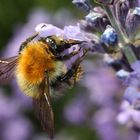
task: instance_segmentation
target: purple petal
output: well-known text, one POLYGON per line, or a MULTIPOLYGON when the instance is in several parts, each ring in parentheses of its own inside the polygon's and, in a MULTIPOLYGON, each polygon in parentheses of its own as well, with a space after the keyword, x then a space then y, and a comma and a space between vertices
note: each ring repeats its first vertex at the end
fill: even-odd
POLYGON ((130 102, 130 103, 134 103, 137 99, 140 99, 140 92, 139 92, 137 87, 133 87, 131 86, 127 88, 126 89, 124 95, 124 99, 130 102))
POLYGON ((86 38, 83 32, 81 31, 79 26, 65 26, 64 29, 64 38, 67 39, 72 39, 76 40, 85 41, 86 39, 86 38))
POLYGON ((135 72, 140 73, 140 61, 137 61, 133 63, 132 62, 131 67, 135 72))
POLYGON ((63 31, 59 28, 57 28, 57 27, 50 24, 42 23, 40 23, 40 24, 36 26, 36 29, 35 27, 36 32, 38 32, 40 37, 46 37, 54 35, 59 36, 63 36, 63 31))

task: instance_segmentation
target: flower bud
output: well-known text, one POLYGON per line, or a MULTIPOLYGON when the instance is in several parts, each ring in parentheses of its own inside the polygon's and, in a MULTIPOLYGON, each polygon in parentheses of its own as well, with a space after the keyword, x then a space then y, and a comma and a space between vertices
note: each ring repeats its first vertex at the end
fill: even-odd
POLYGON ((81 29, 82 30, 86 32, 91 32, 95 29, 89 24, 88 23, 86 20, 80 20, 79 25, 79 26, 81 29))
POLYGON ((77 6, 77 7, 82 9, 87 12, 89 12, 90 11, 92 7, 89 1, 90 0, 74 0, 71 2, 77 6))
POLYGON ((140 7, 136 7, 135 9, 130 9, 127 16, 126 21, 125 25, 126 23, 126 29, 129 37, 131 38, 135 38, 135 35, 140 27, 140 7))
POLYGON ((105 13, 106 12, 102 11, 104 10, 98 7, 97 7, 93 9, 94 10, 90 12, 85 18, 88 24, 92 27, 97 30, 99 29, 100 31, 104 31, 107 25, 111 23, 109 22, 105 13))
POLYGON ((114 46, 118 43, 118 36, 114 29, 110 26, 107 26, 106 30, 104 32, 101 36, 101 40, 107 47, 114 46))
POLYGON ((116 16, 120 23, 123 28, 125 27, 125 23, 126 17, 130 7, 129 1, 127 0, 125 0, 121 1, 121 0, 117 2, 115 6, 116 10, 116 16))

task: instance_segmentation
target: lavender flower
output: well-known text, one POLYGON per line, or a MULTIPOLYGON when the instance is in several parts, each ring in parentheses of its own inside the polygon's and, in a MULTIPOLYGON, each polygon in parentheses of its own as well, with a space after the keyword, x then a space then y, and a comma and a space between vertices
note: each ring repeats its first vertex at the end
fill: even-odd
POLYGON ((133 107, 129 102, 125 101, 123 103, 122 101, 121 110, 121 111, 118 115, 117 119, 119 123, 123 124, 127 124, 127 126, 132 127, 130 128, 137 127, 139 128, 140 127, 140 123, 139 119, 140 115, 140 112, 134 109, 133 107))

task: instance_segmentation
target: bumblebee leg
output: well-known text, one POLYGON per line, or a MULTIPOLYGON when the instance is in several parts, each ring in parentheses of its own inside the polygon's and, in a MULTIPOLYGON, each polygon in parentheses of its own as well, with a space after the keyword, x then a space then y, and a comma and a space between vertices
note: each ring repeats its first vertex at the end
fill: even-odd
POLYGON ((23 42, 22 43, 20 46, 19 53, 20 53, 25 46, 35 38, 38 34, 37 33, 35 34, 32 36, 31 36, 28 38, 23 42))
POLYGON ((81 66, 79 63, 79 65, 75 71, 75 72, 71 78, 67 81, 65 82, 70 86, 74 86, 83 76, 83 71, 81 66))
POLYGON ((81 49, 81 46, 78 50, 65 55, 61 55, 63 56, 59 55, 55 57, 57 60, 61 60, 61 61, 70 59, 72 57, 79 53, 81 49))
POLYGON ((61 77, 58 78, 59 81, 64 82, 68 81, 74 74, 78 66, 74 67, 73 67, 69 70, 68 71, 66 74, 61 77))
POLYGON ((78 58, 72 65, 71 69, 68 70, 65 75, 62 76, 57 79, 61 82, 67 82, 75 73, 79 67, 80 64, 85 56, 87 52, 87 50, 83 53, 82 57, 78 58))

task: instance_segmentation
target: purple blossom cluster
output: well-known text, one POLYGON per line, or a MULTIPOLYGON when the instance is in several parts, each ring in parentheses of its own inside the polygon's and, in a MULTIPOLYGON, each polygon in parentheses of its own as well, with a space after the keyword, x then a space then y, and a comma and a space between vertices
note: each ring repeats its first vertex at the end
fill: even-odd
POLYGON ((83 32, 89 39, 87 42, 86 47, 92 48, 92 55, 97 55, 102 56, 92 62, 90 59, 84 62, 86 70, 84 77, 81 84, 88 89, 88 92, 85 91, 87 95, 81 94, 84 96, 77 96, 77 102, 75 98, 69 105, 64 112, 64 114, 69 122, 77 124, 81 123, 86 123, 93 128, 97 130, 97 132, 102 140, 109 140, 128 139, 132 140, 139 139, 140 129, 139 117, 140 103, 140 89, 139 91, 140 83, 140 74, 139 50, 140 42, 138 41, 140 38, 139 32, 140 24, 139 20, 140 16, 139 13, 140 9, 139 4, 139 0, 130 1, 130 0, 119 1, 113 0, 104 1, 100 0, 96 0, 97 3, 96 6, 92 5, 89 0, 73 0, 73 3, 78 7, 84 9, 87 13, 84 20, 81 20, 78 24, 83 32), (125 126, 124 134, 122 134, 123 128, 125 126), (100 108, 97 111, 96 108, 100 108), (101 58, 102 64, 100 61, 101 58))

